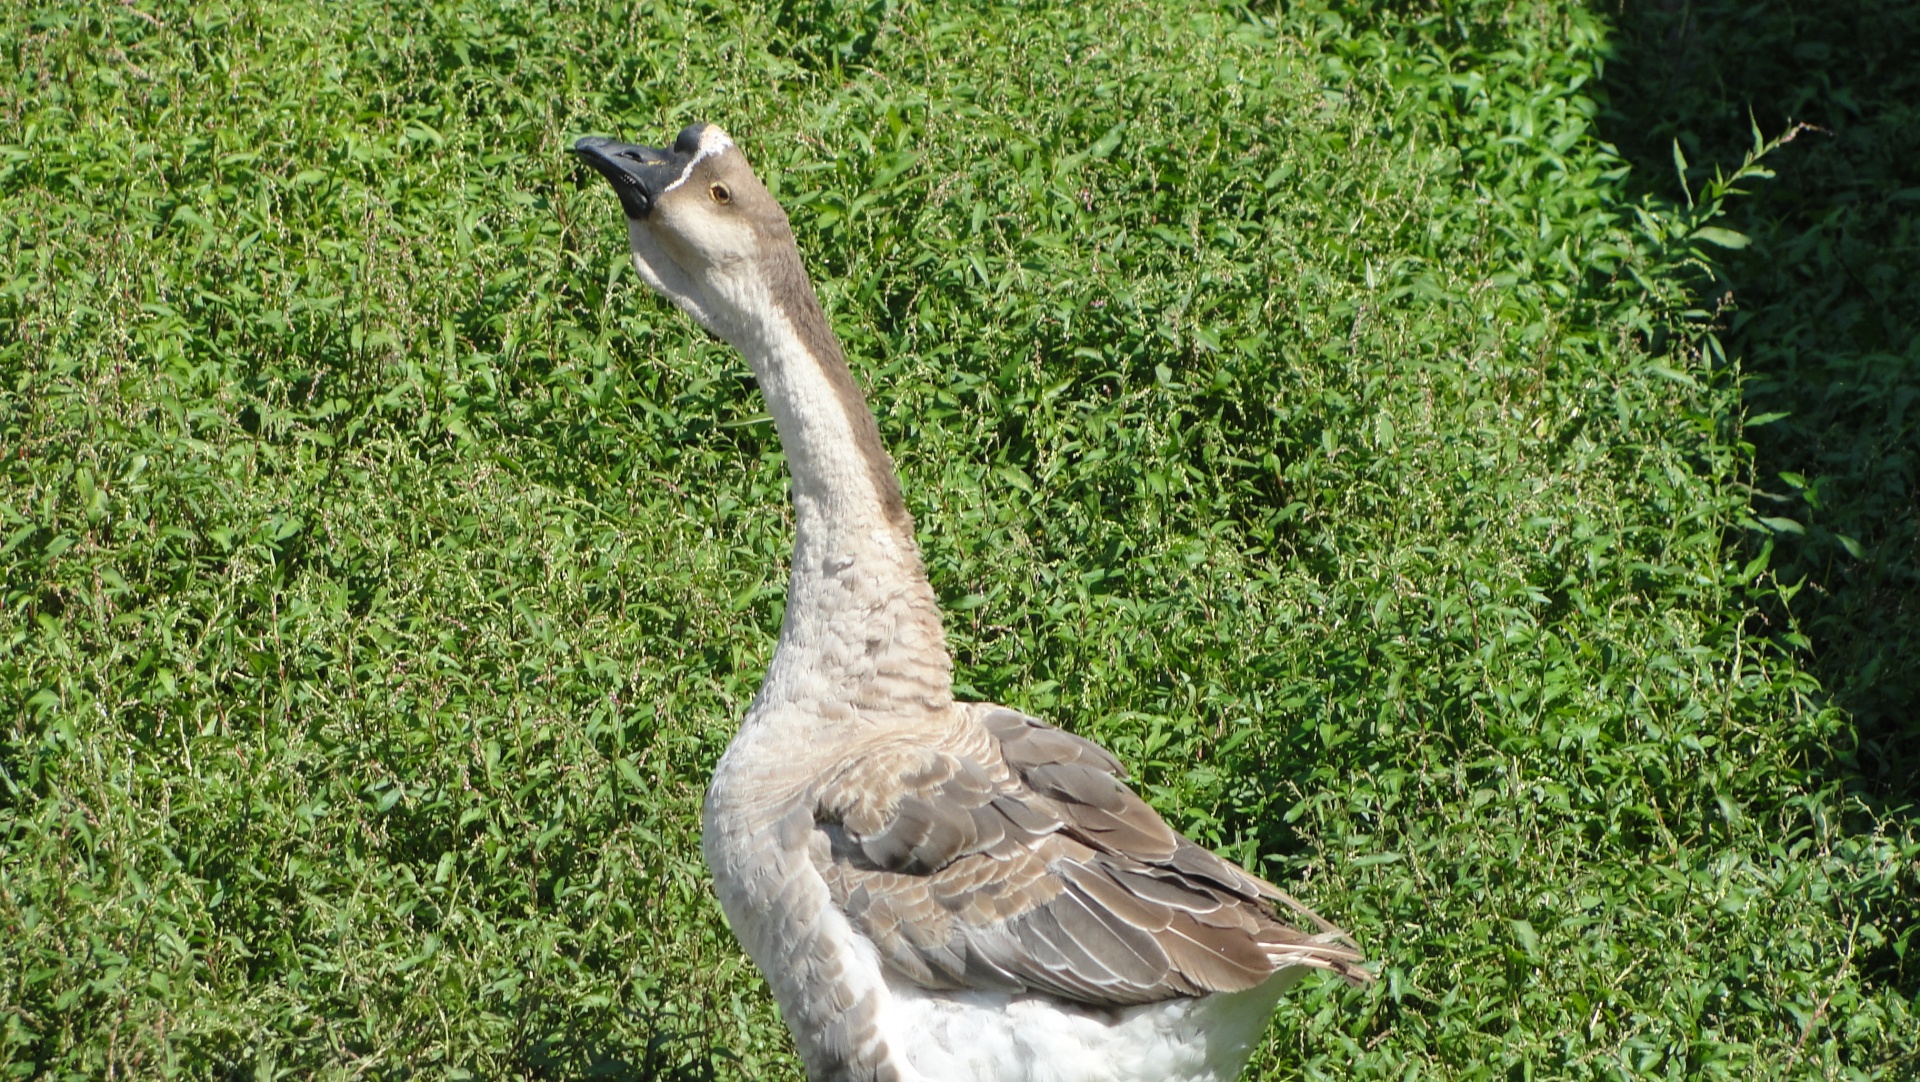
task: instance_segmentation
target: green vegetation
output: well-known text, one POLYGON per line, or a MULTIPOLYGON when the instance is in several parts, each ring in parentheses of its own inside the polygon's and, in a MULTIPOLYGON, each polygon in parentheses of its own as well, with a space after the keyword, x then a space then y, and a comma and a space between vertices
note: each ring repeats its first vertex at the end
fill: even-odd
MULTIPOLYGON (((8 619, 0 634, 0 1062, 15 1077, 796 1077, 785 1034, 712 904, 696 845, 698 796, 774 641, 790 530, 780 455, 743 364, 636 282, 613 198, 563 151, 582 132, 659 141, 693 118, 726 124, 781 195, 899 461, 969 693, 1033 710, 1112 745, 1175 824, 1291 886, 1382 961, 1375 989, 1314 982, 1286 1002, 1252 1077, 1899 1078, 1920 1074, 1920 841, 1909 780, 1871 765, 1912 746, 1890 677, 1912 632, 1911 335, 1786 349, 1786 332, 1844 302, 1875 326, 1911 328, 1911 235, 1884 228, 1884 289, 1795 300, 1792 276, 1858 261, 1807 223, 1910 224, 1910 188, 1844 205, 1795 168, 1806 134, 1730 182, 1755 141, 1735 81, 1684 83, 1661 12, 1624 28, 1569 2, 1364 6, 731 4, 131 0, 0 9, 0 554, 8 619), (1800 380, 1858 364, 1884 374, 1885 401, 1802 395, 1800 380), (1856 412, 1885 419, 1847 467, 1826 456, 1856 412), (1775 308, 1748 304, 1738 275, 1773 275, 1775 308), (1839 510, 1841 487, 1882 502, 1839 510)), ((1846 168, 1884 179, 1916 159, 1873 158, 1873 136, 1846 168)), ((1758 41, 1780 30, 1727 14, 1758 41)))
MULTIPOLYGON (((1795 525, 1782 530, 1778 578, 1804 585, 1790 605, 1768 608, 1769 619, 1791 618, 1812 642, 1814 670, 1858 721, 1860 745, 1845 757, 1866 791, 1897 802, 1920 800, 1920 652, 1920 447, 1909 412, 1920 386, 1920 176, 1920 5, 1866 0, 1835 7, 1782 2, 1736 5, 1696 1, 1679 9, 1647 4, 1619 29, 1623 62, 1611 69, 1621 146, 1664 154, 1676 138, 1695 163, 1738 161, 1740 151, 1724 118, 1752 112, 1769 132, 1812 124, 1774 163, 1780 176, 1731 208, 1734 222, 1755 244, 1727 259, 1727 273, 1738 303, 1728 346, 1745 358, 1751 412, 1779 420, 1757 428, 1756 508, 1795 525)), ((1671 197, 1671 172, 1648 176, 1671 197)))

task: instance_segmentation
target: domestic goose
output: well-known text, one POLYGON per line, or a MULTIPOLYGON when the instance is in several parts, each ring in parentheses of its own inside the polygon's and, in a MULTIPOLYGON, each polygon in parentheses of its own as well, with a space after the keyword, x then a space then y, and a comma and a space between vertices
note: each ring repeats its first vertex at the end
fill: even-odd
POLYGON ((1006 707, 955 700, 942 622, 889 454, 807 276, 785 213, 719 126, 690 125, 665 150, 583 137, 573 151, 612 184, 625 214, 634 265, 645 282, 747 357, 771 412, 790 470, 796 529, 785 618, 764 682, 715 772, 703 806, 703 848, 725 914, 747 953, 765 975, 812 1082, 1225 1082, 1238 1076, 1280 995, 1310 968, 1369 980, 1346 936, 1277 888, 1183 838, 1126 786, 1123 766, 1100 746, 1006 707))

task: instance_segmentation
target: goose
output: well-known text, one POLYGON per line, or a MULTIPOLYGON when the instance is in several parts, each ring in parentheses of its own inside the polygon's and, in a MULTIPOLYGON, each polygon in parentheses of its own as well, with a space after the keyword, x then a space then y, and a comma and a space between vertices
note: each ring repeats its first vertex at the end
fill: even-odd
POLYGON ((785 617, 764 679, 711 780, 702 811, 702 849, 729 925, 768 983, 811 1082, 1227 1082, 1239 1076, 1280 995, 1310 970, 1327 970, 1357 984, 1372 979, 1349 937, 1278 888, 1182 837, 1128 787, 1123 765, 1101 746, 1005 706, 956 700, 942 620, 891 458, 807 275, 786 214, 721 127, 695 123, 664 149, 582 137, 573 152, 612 184, 625 215, 633 263, 644 282, 746 357, 764 395, 788 464, 796 528, 785 617))

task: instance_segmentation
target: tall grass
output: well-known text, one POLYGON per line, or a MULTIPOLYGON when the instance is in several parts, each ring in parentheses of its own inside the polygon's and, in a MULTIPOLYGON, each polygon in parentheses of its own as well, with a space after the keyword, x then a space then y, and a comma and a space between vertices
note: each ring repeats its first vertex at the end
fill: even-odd
POLYGON ((0 12, 0 408, 7 624, 0 639, 0 1058, 15 1077, 796 1077, 797 1067, 763 988, 721 924, 696 852, 698 794, 754 688, 778 627, 790 533, 782 459, 744 365, 634 280, 614 200, 563 151, 582 132, 658 141, 694 118, 727 125, 783 200, 899 462, 968 693, 1037 712, 1113 746, 1174 824, 1287 885, 1355 934, 1382 966, 1375 990, 1314 983, 1286 1001, 1253 1077, 1890 1077, 1920 1071, 1912 933, 1920 838, 1839 780, 1855 727, 1764 615, 1786 594, 1754 479, 1738 354, 1726 351, 1715 267, 1737 235, 1719 212, 1773 160, 1659 196, 1595 131, 1611 27, 1580 5, 932 5, 253 2, 135 3, 15 5, 0 12))

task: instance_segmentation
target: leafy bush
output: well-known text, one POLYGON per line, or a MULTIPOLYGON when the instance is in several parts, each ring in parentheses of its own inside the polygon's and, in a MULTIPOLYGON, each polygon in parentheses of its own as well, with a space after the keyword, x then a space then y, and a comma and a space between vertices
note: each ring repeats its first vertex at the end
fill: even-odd
POLYGON ((0 733, 0 1054, 16 1077, 793 1077, 786 1035, 712 905, 696 846, 698 795, 773 646, 790 535, 782 459, 743 364, 634 281, 612 199, 563 149, 585 131, 659 140, 694 118, 728 125, 783 199, 899 461, 968 693, 1036 711, 1112 745, 1173 823, 1290 885, 1381 960, 1376 991, 1314 983, 1287 1001, 1254 1076, 1899 1076, 1915 1069, 1912 827, 1837 781, 1855 726, 1762 615, 1791 598, 1760 537, 1739 367, 1712 301, 1734 179, 1661 198, 1595 131, 1609 27, 1573 4, 1363 7, 666 5, 234 2, 13 7, 0 16, 7 128, 0 149, 0 427, 5 440, 6 725, 0 733))
MULTIPOLYGON (((1920 12, 1911 5, 1869 2, 1850 5, 1842 18, 1787 2, 1732 9, 1707 3, 1684 13, 1650 5, 1622 26, 1615 128, 1630 151, 1679 142, 1702 171, 1736 156, 1724 118, 1748 112, 1768 131, 1801 133, 1777 159, 1781 176, 1733 208, 1738 227, 1755 242, 1726 261, 1727 285, 1736 300, 1729 343, 1746 357, 1748 408, 1768 423, 1756 427, 1755 507, 1764 508, 1782 553, 1775 577, 1800 587, 1791 604, 1768 610, 1769 619, 1810 640, 1812 668, 1858 721, 1860 741, 1843 763, 1865 790, 1895 804, 1914 800, 1920 726, 1913 709, 1920 687, 1909 664, 1916 640, 1915 444, 1906 414, 1917 393, 1920 314, 1911 282, 1920 266, 1912 206, 1920 191, 1920 76, 1909 59, 1920 42, 1920 12)), ((1672 186, 1671 173, 1648 176, 1661 191, 1672 186)))

